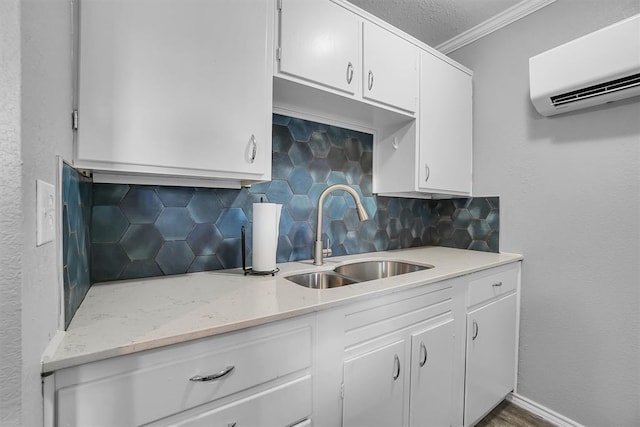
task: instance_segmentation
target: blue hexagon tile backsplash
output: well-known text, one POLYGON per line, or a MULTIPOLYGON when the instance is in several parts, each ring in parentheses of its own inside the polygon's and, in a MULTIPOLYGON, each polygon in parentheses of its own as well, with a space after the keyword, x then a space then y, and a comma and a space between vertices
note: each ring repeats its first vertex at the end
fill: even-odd
POLYGON ((296 118, 274 115, 272 181, 259 183, 240 190, 112 184, 93 184, 90 237, 91 282, 139 278, 237 267, 242 266, 240 228, 246 226, 248 265, 251 265, 251 233, 252 205, 261 201, 283 204, 278 240, 277 263, 312 258, 318 197, 327 186, 338 183, 349 184, 360 194, 370 219, 359 222, 352 197, 344 192, 334 192, 325 200, 323 237, 329 238, 334 256, 418 246, 435 245, 498 252, 499 220, 499 198, 493 197, 429 200, 381 197, 372 195, 372 163, 373 135, 296 118))

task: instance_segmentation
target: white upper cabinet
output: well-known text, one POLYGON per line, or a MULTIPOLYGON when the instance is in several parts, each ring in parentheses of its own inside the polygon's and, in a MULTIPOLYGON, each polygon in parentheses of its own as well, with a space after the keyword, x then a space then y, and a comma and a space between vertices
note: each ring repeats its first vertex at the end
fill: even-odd
POLYGON ((427 52, 422 52, 420 92, 419 149, 418 188, 424 191, 454 195, 470 195, 472 180, 472 76, 427 52))
POLYGON ((290 75, 351 94, 355 94, 360 81, 359 34, 359 20, 357 16, 338 5, 329 1, 318 1, 282 0, 280 11, 280 44, 278 70, 282 73, 290 75))
MULTIPOLYGON (((299 86, 276 84, 276 107, 280 97, 287 101, 298 99, 297 104, 304 110, 314 103, 313 96, 306 90, 306 86, 344 96, 371 110, 371 105, 407 116, 414 117, 418 107, 419 77, 419 48, 401 37, 369 21, 353 11, 354 7, 347 2, 324 0, 280 0, 278 4, 278 17, 279 27, 277 54, 276 77, 295 82, 299 86)), ((323 97, 323 104, 318 109, 333 112, 340 108, 342 100, 323 97)), ((359 107, 352 103, 347 110, 359 107)), ((370 111, 363 116, 372 116, 370 111)))
POLYGON ((384 29, 375 24, 368 22, 363 23, 363 97, 378 102, 412 112, 416 112, 418 107, 419 85, 419 65, 420 51, 416 46, 384 29))
POLYGON ((271 166, 271 135, 273 40, 273 0, 182 0, 80 0, 78 112, 79 120, 75 159, 76 166, 107 172, 237 180, 270 180, 271 166))

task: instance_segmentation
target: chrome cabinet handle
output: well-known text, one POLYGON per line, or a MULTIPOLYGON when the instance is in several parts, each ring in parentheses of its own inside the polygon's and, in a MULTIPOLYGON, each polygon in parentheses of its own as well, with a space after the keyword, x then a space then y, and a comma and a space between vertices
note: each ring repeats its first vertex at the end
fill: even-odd
POLYGON ((400 368, 400 361, 398 355, 396 355, 398 354, 394 355, 394 366, 393 377, 394 381, 398 379, 399 378, 401 369, 400 368))
POLYGON ((235 367, 233 366, 229 366, 224 369, 218 372, 208 376, 200 376, 198 375, 190 378, 189 381, 199 382, 203 382, 214 381, 222 378, 229 374, 233 371, 235 367))
POLYGON ((249 142, 252 148, 251 153, 249 160, 250 163, 254 163, 255 159, 256 159, 257 149, 257 141, 254 134, 252 134, 249 142))
POLYGON ((372 71, 370 70, 369 69, 368 78, 368 89, 371 90, 373 86, 374 76, 372 71))
POLYGON ((227 426, 228 427, 235 427, 237 426, 237 422, 230 422, 232 423, 228 423, 227 426))
POLYGON ((492 284, 493 287, 500 287, 504 284, 501 282, 496 283, 492 284))
POLYGON ((419 366, 422 367, 426 364, 428 356, 427 349, 423 341, 420 344, 420 351, 421 355, 423 355, 419 363, 419 366))
POLYGON ((348 84, 350 84, 352 81, 353 76, 354 72, 353 64, 350 62, 348 62, 346 78, 348 84))
POLYGON ((475 340, 478 336, 479 330, 479 326, 475 319, 473 321, 474 333, 472 337, 472 340, 475 340))
POLYGON ((425 171, 426 175, 425 182, 427 182, 430 176, 430 169, 428 164, 426 162, 425 165, 425 171))

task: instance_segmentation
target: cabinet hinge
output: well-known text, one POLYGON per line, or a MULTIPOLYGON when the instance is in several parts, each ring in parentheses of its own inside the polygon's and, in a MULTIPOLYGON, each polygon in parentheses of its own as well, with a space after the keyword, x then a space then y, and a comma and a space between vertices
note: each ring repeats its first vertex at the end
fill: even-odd
POLYGON ((276 50, 276 60, 279 61, 281 60, 281 54, 282 50, 281 47, 278 47, 276 50))
POLYGON ((73 110, 72 115, 72 129, 74 130, 78 130, 78 110, 73 110))
POLYGON ((340 398, 343 399, 344 399, 344 383, 341 383, 340 388, 340 398))

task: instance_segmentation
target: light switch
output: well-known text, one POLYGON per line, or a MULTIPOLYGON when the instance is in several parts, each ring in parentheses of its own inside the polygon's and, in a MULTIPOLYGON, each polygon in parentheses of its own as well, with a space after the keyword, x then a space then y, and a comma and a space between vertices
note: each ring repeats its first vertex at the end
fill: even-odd
POLYGON ((37 218, 36 237, 37 247, 54 240, 56 227, 55 216, 56 205, 55 200, 55 186, 40 180, 36 180, 36 214, 37 218))

